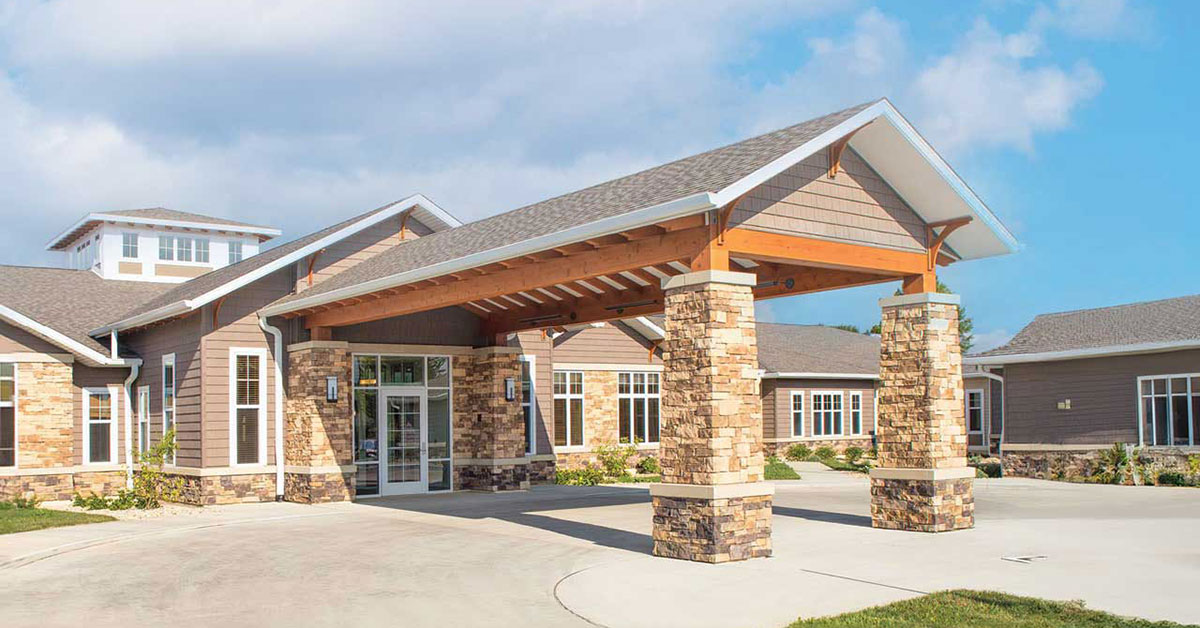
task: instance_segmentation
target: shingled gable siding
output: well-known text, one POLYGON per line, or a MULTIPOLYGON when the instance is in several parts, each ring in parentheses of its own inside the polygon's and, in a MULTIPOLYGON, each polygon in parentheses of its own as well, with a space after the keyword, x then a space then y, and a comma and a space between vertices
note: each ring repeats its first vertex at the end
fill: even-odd
MULTIPOLYGON (((808 379, 784 379, 766 378, 762 382, 764 439, 792 439, 791 393, 795 391, 804 393, 804 418, 806 423, 805 440, 811 438, 812 405, 811 392, 843 392, 844 439, 863 438, 869 439, 875 427, 875 406, 874 397, 876 383, 872 380, 830 380, 808 379), (863 424, 861 437, 850 435, 850 392, 861 392, 863 424)), ((811 439, 815 442, 822 441, 821 437, 811 439)))
MULTIPOLYGON (((313 268, 313 285, 354 266, 400 243, 399 237, 402 213, 363 230, 327 247, 318 255, 313 268)), ((303 292, 308 286, 308 258, 296 262, 296 292, 303 292)), ((430 234, 432 230, 415 219, 410 217, 406 224, 406 240, 430 234)))
POLYGON ((657 355, 650 358, 651 343, 638 334, 619 324, 606 324, 600 327, 588 327, 575 331, 570 331, 554 339, 554 358, 557 363, 574 363, 620 365, 624 364, 644 366, 648 364, 662 365, 661 357, 657 355))
POLYGON ((161 439, 163 431, 163 401, 162 358, 169 354, 175 354, 176 416, 176 434, 179 447, 175 463, 182 467, 197 467, 201 465, 202 453, 201 430, 201 357, 200 346, 202 313, 197 312, 182 318, 122 335, 122 342, 140 356, 143 362, 134 390, 141 386, 148 386, 150 390, 150 411, 149 415, 151 442, 156 443, 161 439))
POLYGON ((1005 444, 1061 444, 1106 446, 1115 442, 1138 443, 1136 380, 1138 376, 1198 372, 1200 368, 1200 349, 1153 354, 1119 356, 1039 363, 1011 364, 1005 366, 1005 444), (1057 410, 1057 402, 1071 399, 1071 410, 1057 410))
POLYGON ((67 351, 32 334, 16 326, 0 321, 0 354, 15 353, 65 354, 67 351))
POLYGON ((731 225, 791 235, 802 235, 862 244, 924 252, 924 222, 866 162, 849 148, 842 154, 840 171, 833 180, 828 177, 828 156, 826 151, 820 151, 754 189, 739 205, 731 218, 731 225))

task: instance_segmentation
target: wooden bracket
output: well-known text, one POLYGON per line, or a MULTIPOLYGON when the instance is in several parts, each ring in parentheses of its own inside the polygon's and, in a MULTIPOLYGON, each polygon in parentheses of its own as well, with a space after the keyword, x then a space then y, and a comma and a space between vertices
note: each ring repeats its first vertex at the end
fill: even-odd
POLYGON ((972 221, 972 217, 968 216, 961 217, 928 223, 925 228, 928 245, 928 255, 927 270, 931 271, 935 269, 940 250, 946 239, 953 231, 968 224, 972 221), (934 232, 936 228, 941 228, 940 232, 934 232))
POLYGON ((320 249, 309 256, 307 271, 307 287, 312 287, 313 283, 314 266, 318 257, 325 249, 320 249))
POLYGON ((651 346, 648 352, 647 362, 648 364, 653 362, 654 353, 659 347, 662 341, 658 340, 656 341, 651 341, 651 346))
POLYGON ((746 192, 724 207, 719 213, 717 238, 718 244, 724 244, 725 236, 733 212, 741 201, 750 193, 746 192))
POLYGON ((416 205, 405 210, 401 215, 401 222, 399 234, 399 238, 400 242, 404 242, 406 239, 406 225, 409 218, 412 213, 416 208, 416 205))
POLYGON ((220 310, 227 296, 222 296, 215 301, 212 312, 212 328, 215 330, 218 326, 218 319, 220 310))
POLYGON ((866 126, 866 124, 855 129, 843 137, 832 143, 828 148, 829 165, 828 174, 828 178, 833 179, 839 171, 841 157, 848 143, 857 132, 866 126))

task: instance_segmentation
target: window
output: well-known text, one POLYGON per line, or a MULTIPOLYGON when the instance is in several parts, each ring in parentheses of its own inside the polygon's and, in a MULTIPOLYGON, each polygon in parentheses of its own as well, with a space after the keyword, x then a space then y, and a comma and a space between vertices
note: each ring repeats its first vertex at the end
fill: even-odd
POLYGON ((210 262, 209 247, 209 240, 205 238, 195 238, 195 262, 206 263, 210 262))
POLYGON ((139 257, 138 248, 138 235, 135 233, 122 233, 122 257, 129 259, 135 259, 139 257))
POLYGON ((1191 446, 1200 443, 1200 374, 1182 374, 1178 375, 1150 376, 1137 378, 1140 398, 1139 414, 1142 444, 1154 446, 1191 446))
POLYGON ((817 393, 812 393, 813 436, 831 436, 843 434, 842 393, 817 393))
POLYGON ((851 421, 850 434, 855 435, 861 435, 863 432, 862 407, 862 392, 850 392, 850 417, 851 421))
POLYGON ((623 443, 658 443, 660 435, 660 374, 643 372, 620 372, 618 376, 619 434, 619 441, 623 443))
POLYGON ((803 391, 793 391, 790 396, 791 400, 792 435, 795 437, 802 437, 804 432, 803 428, 804 424, 804 415, 803 411, 804 403, 804 395, 803 391))
POLYGON ((150 427, 150 388, 147 386, 138 387, 137 408, 138 433, 137 450, 140 453, 149 449, 150 427))
POLYGON ((193 258, 193 240, 189 237, 178 237, 176 240, 176 259, 179 261, 191 262, 193 258))
POLYGON ((263 464, 265 456, 265 406, 263 398, 264 376, 262 365, 265 360, 265 352, 261 350, 231 348, 230 353, 231 417, 230 438, 231 464, 263 464))
POLYGON ((583 373, 579 371, 558 371, 553 374, 555 446, 583 446, 584 421, 583 394, 583 373))
POLYGON ((16 409, 16 368, 14 363, 0 363, 0 467, 11 467, 16 465, 16 421, 15 417, 16 409))
POLYGON ((115 459, 116 439, 113 433, 114 428, 113 417, 113 402, 111 394, 106 388, 84 389, 84 417, 85 427, 83 435, 84 441, 85 464, 104 463, 112 463, 115 459))
POLYGON ((243 260, 243 243, 239 241, 230 241, 228 244, 228 264, 234 264, 243 260))
POLYGON ((174 242, 175 240, 173 236, 158 236, 159 250, 158 256, 159 260, 169 261, 174 260, 174 242))
MULTIPOLYGON (((162 384, 163 388, 162 409, 162 425, 164 438, 167 433, 175 427, 175 401, 176 397, 175 390, 176 381, 175 374, 175 354, 169 354, 162 357, 162 384)), ((172 454, 169 464, 175 464, 176 455, 172 454)))
POLYGON ((983 421, 983 407, 984 391, 981 389, 972 389, 966 391, 966 410, 967 428, 969 433, 981 433, 983 421))
POLYGON ((535 386, 534 382, 535 374, 535 356, 523 355, 520 357, 521 371, 521 404, 525 429, 525 454, 530 455, 536 453, 536 429, 535 386))

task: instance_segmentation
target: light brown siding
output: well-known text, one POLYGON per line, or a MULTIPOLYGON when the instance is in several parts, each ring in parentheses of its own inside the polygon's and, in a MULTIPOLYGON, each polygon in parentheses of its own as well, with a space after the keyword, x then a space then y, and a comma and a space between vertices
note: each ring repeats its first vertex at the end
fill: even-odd
MULTIPOLYGON (((313 286, 329 277, 333 276, 401 243, 399 236, 401 217, 396 216, 365 229, 331 245, 318 254, 313 267, 313 286)), ((308 257, 297 262, 296 283, 296 291, 302 291, 308 288, 308 257)), ((406 224, 406 240, 426 235, 433 232, 415 219, 410 218, 406 224)))
POLYGON ((852 150, 848 149, 842 155, 841 170, 834 179, 828 178, 828 157, 826 151, 820 151, 756 188, 741 202, 731 218, 731 225, 792 235, 803 235, 854 243, 917 251, 925 251, 924 223, 893 189, 852 150))
POLYGON ((875 430, 875 406, 874 399, 875 383, 870 380, 840 380, 764 379, 762 384, 764 438, 792 438, 791 413, 791 392, 796 391, 804 393, 804 418, 808 426, 805 430, 805 437, 811 434, 811 392, 843 392, 843 413, 846 436, 850 436, 850 392, 862 392, 863 436, 868 436, 875 430))
POLYGON ((200 466, 202 453, 201 430, 201 360, 200 341, 202 312, 197 312, 183 318, 126 335, 122 335, 121 342, 136 352, 144 361, 134 391, 139 386, 150 386, 150 430, 152 442, 158 442, 163 432, 163 416, 162 357, 168 354, 175 353, 176 405, 176 428, 178 448, 176 461, 179 466, 200 466))
POLYGON ((22 329, 0 320, 0 353, 36 353, 59 354, 66 353, 65 350, 22 329))
POLYGON ((112 396, 113 436, 117 438, 117 456, 110 464, 116 464, 125 462, 124 450, 124 441, 126 437, 124 418, 124 397, 123 384, 130 371, 126 368, 110 368, 88 367, 76 362, 73 366, 74 462, 77 466, 84 463, 83 434, 84 425, 83 406, 84 388, 107 389, 112 396))
POLYGON ((650 356, 651 343, 642 336, 621 324, 606 324, 601 327, 590 327, 568 332, 554 339, 554 359, 555 363, 621 364, 640 365, 651 364, 662 365, 661 356, 656 350, 654 357, 650 356))
POLYGON ((509 345, 522 348, 524 354, 534 357, 534 374, 536 419, 535 423, 537 431, 536 454, 547 454, 552 452, 550 429, 552 425, 553 402, 552 379, 553 364, 552 341, 540 331, 522 332, 510 341, 509 345))
POLYGON ((1200 349, 1155 354, 1109 357, 1027 364, 1005 365, 1005 442, 1025 444, 1085 444, 1104 445, 1116 442, 1137 443, 1137 403, 1136 380, 1137 376, 1200 372, 1200 349), (1071 410, 1057 410, 1057 402, 1071 398, 1071 410))

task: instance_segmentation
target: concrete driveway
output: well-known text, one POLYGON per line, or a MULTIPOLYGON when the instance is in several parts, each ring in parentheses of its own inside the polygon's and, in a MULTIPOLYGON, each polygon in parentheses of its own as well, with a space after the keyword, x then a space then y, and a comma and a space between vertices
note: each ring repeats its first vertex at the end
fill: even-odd
POLYGON ((540 487, 525 493, 422 496, 313 507, 285 503, 206 508, 202 516, 120 522, 0 536, 0 614, 6 626, 128 625, 213 626, 589 626, 781 626, 798 617, 842 612, 947 588, 983 588, 1061 599, 1084 599, 1090 607, 1144 617, 1200 624, 1194 586, 1200 579, 1200 492, 1190 489, 1086 486, 1011 479, 976 483, 978 526, 973 530, 940 535, 872 530, 869 526, 867 486, 862 476, 806 471, 804 481, 778 483, 774 521, 775 558, 717 567, 649 557, 650 500, 643 487, 540 487))

